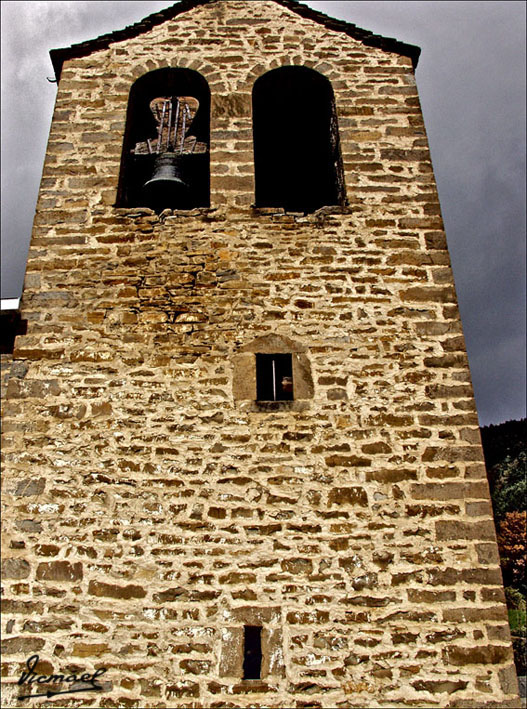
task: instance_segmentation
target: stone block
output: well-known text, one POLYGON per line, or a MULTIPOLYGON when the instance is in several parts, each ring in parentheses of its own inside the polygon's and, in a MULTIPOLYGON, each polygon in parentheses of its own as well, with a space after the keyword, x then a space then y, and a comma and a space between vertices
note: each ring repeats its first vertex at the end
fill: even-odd
POLYGON ((21 579, 26 578, 29 576, 31 568, 29 563, 25 559, 19 558, 3 558, 1 564, 1 575, 3 579, 21 579))
POLYGON ((14 494, 19 497, 26 496, 40 495, 44 491, 46 482, 44 477, 38 478, 28 478, 20 481, 17 486, 14 494))
POLYGON ((458 521, 444 520, 435 522, 436 536, 437 540, 457 540, 462 539, 491 540, 495 539, 495 530, 492 520, 485 522, 466 523, 458 521))
POLYGON ((162 604, 173 602, 187 601, 189 597, 189 591, 182 587, 175 587, 177 588, 172 588, 165 591, 153 594, 153 598, 154 602, 162 604))
POLYGON ((453 601, 456 599, 456 591, 431 591, 414 589, 410 588, 407 592, 409 601, 415 603, 441 603, 453 601))
POLYGON ((106 597, 119 599, 144 598, 146 595, 146 590, 142 587, 137 585, 131 584, 124 586, 95 581, 90 581, 88 589, 88 594, 100 597, 106 597))
POLYGON ((3 598, 1 601, 1 608, 3 613, 19 613, 26 616, 41 614, 43 610, 43 604, 39 601, 21 601, 3 598))
POLYGON ((442 680, 419 680, 410 684, 418 691, 425 691, 434 694, 440 694, 444 693, 451 694, 466 688, 468 684, 468 681, 462 680, 452 680, 446 678, 442 680))
POLYGON ((518 679, 516 671, 514 666, 515 665, 511 664, 505 668, 501 668, 498 672, 499 679, 501 688, 505 694, 518 694, 518 679))
POLYGON ((64 581, 72 582, 82 580, 83 576, 83 565, 79 562, 73 563, 66 561, 56 561, 52 562, 45 562, 39 563, 36 573, 36 578, 39 580, 64 581))
POLYGON ((451 646, 443 650, 443 660, 448 663, 457 666, 499 664, 510 658, 510 650, 508 646, 498 645, 478 646, 476 645, 472 647, 451 646))
POLYGON ((1 640, 1 651, 3 655, 18 654, 22 654, 29 657, 30 655, 34 654, 43 648, 45 644, 45 640, 39 637, 25 636, 21 637, 6 638, 1 640))
POLYGON ((346 467, 367 466, 371 466, 371 459, 353 455, 332 455, 325 458, 325 462, 328 467, 346 467))
POLYGON ((328 508, 334 505, 339 506, 357 506, 366 507, 368 504, 368 500, 366 492, 363 487, 338 487, 331 490, 328 497, 328 508))
POLYGON ((256 582, 256 575, 252 573, 244 572, 232 572, 220 576, 219 579, 220 584, 232 585, 239 584, 250 584, 256 582))
POLYGON ((311 559, 299 558, 292 559, 286 559, 281 561, 281 567, 283 571, 295 575, 302 576, 311 574, 313 570, 313 564, 311 559))
POLYGON ((417 480, 417 472, 414 470, 404 469, 389 470, 374 470, 366 472, 366 482, 375 481, 383 483, 395 483, 407 480, 417 480))

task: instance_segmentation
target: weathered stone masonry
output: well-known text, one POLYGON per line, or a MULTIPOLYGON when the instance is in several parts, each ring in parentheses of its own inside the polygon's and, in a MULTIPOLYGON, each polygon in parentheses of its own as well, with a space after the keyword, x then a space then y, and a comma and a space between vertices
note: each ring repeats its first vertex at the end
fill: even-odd
POLYGON ((17 706, 17 680, 28 656, 39 653, 41 674, 106 668, 103 693, 73 694, 60 706, 143 707, 513 707, 519 704, 491 510, 470 378, 441 217, 409 51, 396 43, 389 46, 289 3, 218 0, 173 8, 112 39, 74 47, 63 64, 35 219, 22 304, 28 334, 17 339, 4 408, 3 704, 17 706), (335 94, 348 205, 307 215, 254 208, 251 96, 254 81, 271 68, 304 64, 329 78, 335 94), (146 209, 115 208, 128 95, 133 82, 147 71, 168 66, 193 68, 204 76, 211 89, 211 208, 157 215, 146 209), (262 406, 253 400, 254 352, 278 351, 292 347, 302 394, 286 405, 262 406), (243 625, 262 625, 262 680, 241 680, 243 625))

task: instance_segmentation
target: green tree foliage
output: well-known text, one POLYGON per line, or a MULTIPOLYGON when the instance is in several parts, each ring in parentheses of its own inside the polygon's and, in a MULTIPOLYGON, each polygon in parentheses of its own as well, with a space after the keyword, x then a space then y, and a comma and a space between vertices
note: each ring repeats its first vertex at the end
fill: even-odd
POLYGON ((507 513, 514 512, 527 511, 527 452, 521 451, 515 459, 507 456, 503 462, 496 465, 493 470, 495 477, 492 493, 492 498, 495 517, 500 521, 504 519, 507 513))
POLYGON ((522 419, 518 421, 510 421, 497 425, 492 425, 481 428, 481 434, 496 524, 498 526, 508 512, 521 512, 527 510, 527 419, 522 419))
POLYGON ((522 451, 526 452, 527 446, 527 419, 524 419, 508 421, 501 424, 491 425, 480 428, 487 468, 490 469, 497 463, 503 461, 505 457, 510 456, 514 458, 522 451))
POLYGON ((526 608, 526 600, 524 596, 516 589, 511 587, 505 587, 505 595, 508 608, 510 612, 517 612, 525 614, 526 608))

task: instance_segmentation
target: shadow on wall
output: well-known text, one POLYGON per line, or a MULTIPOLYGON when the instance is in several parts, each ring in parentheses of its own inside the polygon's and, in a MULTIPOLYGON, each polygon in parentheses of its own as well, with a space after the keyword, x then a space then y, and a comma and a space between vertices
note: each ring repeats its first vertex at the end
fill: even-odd
POLYGON ((0 313, 0 354, 13 354, 15 337, 19 335, 25 335, 27 331, 27 321, 22 319, 19 310, 2 310, 0 313))

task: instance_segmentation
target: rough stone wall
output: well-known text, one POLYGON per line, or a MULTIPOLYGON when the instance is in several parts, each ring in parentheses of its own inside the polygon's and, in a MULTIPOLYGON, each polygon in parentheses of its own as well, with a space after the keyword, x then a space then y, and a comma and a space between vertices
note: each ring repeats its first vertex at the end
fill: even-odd
POLYGON ((433 174, 410 59, 358 43, 271 2, 224 2, 199 7, 141 36, 65 64, 60 84, 35 221, 22 305, 29 332, 18 339, 5 408, 4 462, 3 657, 4 705, 16 706, 17 680, 28 656, 39 653, 41 674, 106 670, 102 693, 71 694, 63 706, 148 707, 450 707, 519 706, 491 509, 467 361, 433 174), (336 99, 349 208, 305 216, 253 209, 251 90, 254 80, 268 69, 290 64, 312 66, 331 80, 336 99), (114 209, 128 93, 134 80, 148 70, 170 65, 195 68, 207 78, 212 94, 211 141, 211 209, 160 216, 143 209, 114 209), (287 337, 302 346, 314 382, 314 395, 281 410, 259 410, 254 401, 233 396, 236 360, 258 337, 287 337), (241 626, 262 622, 265 659, 262 681, 241 680, 241 626))
POLYGON ((3 402, 5 396, 7 391, 7 386, 11 369, 12 363, 12 355, 7 353, 2 353, 0 356, 0 400, 3 402))

